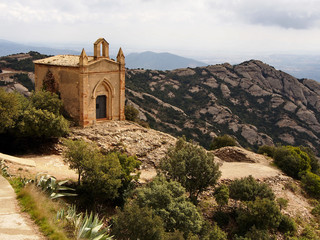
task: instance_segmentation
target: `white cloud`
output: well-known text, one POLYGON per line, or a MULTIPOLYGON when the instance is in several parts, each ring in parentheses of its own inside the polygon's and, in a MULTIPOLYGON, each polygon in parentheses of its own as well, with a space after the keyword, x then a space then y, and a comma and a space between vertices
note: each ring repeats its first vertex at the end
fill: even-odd
POLYGON ((90 43, 99 37, 105 37, 113 45, 120 45, 129 51, 140 51, 147 50, 170 51, 185 55, 196 54, 213 54, 218 50, 229 51, 279 51, 312 50, 319 51, 318 42, 320 35, 320 0, 197 0, 57 0, 48 0, 44 1, 36 0, 2 0, 0 4, 0 25, 1 29, 0 38, 14 41, 43 42, 59 43, 66 42, 77 42, 90 43))

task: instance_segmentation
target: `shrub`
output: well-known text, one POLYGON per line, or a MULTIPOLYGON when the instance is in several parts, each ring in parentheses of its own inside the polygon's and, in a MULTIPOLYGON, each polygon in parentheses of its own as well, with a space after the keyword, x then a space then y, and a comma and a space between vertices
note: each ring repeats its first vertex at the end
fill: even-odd
POLYGON ((246 240, 247 239, 256 240, 272 240, 275 238, 270 237, 270 235, 268 231, 269 230, 261 230, 257 229, 254 225, 245 235, 246 240))
POLYGON ((311 212, 313 215, 318 217, 319 219, 320 217, 320 203, 318 204, 313 208, 311 212))
POLYGON ((292 234, 296 232, 297 231, 297 227, 295 221, 293 219, 286 215, 282 215, 281 218, 280 224, 279 225, 278 230, 283 233, 290 233, 292 234))
POLYGON ((302 183, 305 190, 311 195, 317 198, 320 198, 320 176, 317 175, 313 173, 308 171, 302 178, 302 183))
POLYGON ((53 113, 46 110, 39 109, 33 108, 35 107, 31 107, 24 111, 24 112, 20 122, 18 124, 19 133, 23 136, 27 137, 44 138, 58 137, 65 136, 69 131, 69 124, 67 120, 60 115, 56 115, 53 113))
POLYGON ((308 147, 300 146, 300 149, 308 154, 309 158, 310 158, 311 172, 312 172, 320 176, 320 163, 319 159, 315 156, 314 152, 308 147))
POLYGON ((200 235, 200 239, 205 240, 227 240, 227 234, 218 227, 217 224, 214 224, 212 227, 210 223, 206 222, 205 223, 203 227, 202 231, 200 235))
POLYGON ((214 150, 220 148, 228 146, 235 146, 237 145, 236 140, 232 137, 228 135, 222 135, 224 136, 219 136, 214 138, 213 141, 210 146, 210 150, 214 150))
POLYGON ((17 120, 21 113, 22 103, 21 103, 19 95, 16 93, 6 93, 1 87, 0 90, 0 134, 6 132, 11 129, 15 127, 17 120))
POLYGON ((121 181, 122 171, 120 163, 118 158, 116 154, 112 153, 104 156, 99 151, 93 155, 93 158, 88 161, 85 161, 83 166, 82 181, 83 188, 89 193, 92 199, 97 201, 112 200, 119 196, 118 190, 121 186, 121 181))
POLYGON ((237 211, 238 215, 236 219, 239 227, 240 231, 247 232, 253 225, 258 229, 266 230, 278 228, 282 218, 280 217, 282 216, 279 208, 276 203, 272 200, 266 198, 262 199, 258 198, 254 201, 250 201, 245 203, 245 207, 241 208, 237 211))
POLYGON ((33 92, 30 98, 31 105, 37 109, 46 110, 56 115, 57 115, 61 114, 62 106, 62 102, 59 98, 57 94, 46 91, 36 91, 38 92, 33 92))
POLYGON ((216 201, 219 204, 217 205, 223 206, 221 205, 226 205, 228 204, 229 196, 229 189, 226 185, 222 185, 220 186, 215 190, 214 194, 216 201))
POLYGON ((190 202, 189 202, 185 196, 185 190, 180 183, 173 181, 166 181, 166 179, 162 177, 158 177, 155 179, 145 187, 137 190, 137 201, 140 207, 148 207, 152 208, 157 215, 161 217, 164 223, 166 230, 171 232, 176 229, 186 234, 191 232, 192 233, 199 233, 201 229, 203 221, 202 217, 195 206, 190 202))
POLYGON ((66 145, 66 149, 64 152, 64 162, 68 164, 70 168, 75 170, 78 174, 78 185, 80 185, 81 175, 83 174, 85 163, 85 161, 89 161, 94 158, 94 155, 98 153, 98 151, 96 147, 92 144, 88 143, 81 139, 79 140, 65 140, 64 143, 65 147, 66 145))
POLYGON ((260 146, 258 149, 258 153, 261 154, 266 154, 268 156, 273 158, 274 154, 276 148, 273 146, 263 145, 264 146, 260 146))
POLYGON ((286 208, 288 204, 288 200, 283 198, 277 198, 276 200, 280 208, 280 212, 281 210, 286 208))
POLYGON ((161 217, 157 216, 150 208, 146 207, 141 208, 134 202, 128 202, 124 207, 123 211, 118 211, 113 221, 112 235, 115 235, 116 239, 123 240, 131 239, 150 240, 160 240, 164 239, 164 228, 163 223, 161 217))
POLYGON ((281 169, 283 171, 290 176, 297 179, 300 179, 301 175, 305 172, 310 170, 311 168, 310 163, 310 159, 307 153, 303 151, 298 147, 288 146, 282 146, 284 147, 279 147, 275 150, 274 155, 274 161, 281 169))
POLYGON ((125 108, 125 116, 126 120, 131 121, 136 121, 139 113, 139 111, 131 105, 127 105, 125 108))
POLYGON ((134 157, 129 157, 125 154, 114 152, 103 154, 100 152, 96 145, 88 143, 83 140, 65 140, 65 144, 67 148, 64 153, 65 160, 69 165, 70 168, 76 170, 78 174, 78 184, 80 184, 80 180, 82 180, 82 190, 87 193, 89 193, 92 198, 96 200, 113 200, 118 197, 121 197, 132 181, 137 179, 140 177, 133 172, 142 164, 134 157))
POLYGON ((232 182, 229 187, 230 192, 230 196, 232 199, 244 201, 253 201, 258 197, 262 199, 263 198, 267 198, 271 200, 275 198, 274 194, 271 189, 267 184, 263 183, 259 183, 250 175, 249 177, 241 178, 242 179, 237 179, 232 182))
POLYGON ((0 89, 0 133, 9 133, 13 136, 19 137, 36 138, 43 138, 60 137, 66 135, 69 130, 69 122, 60 115, 60 109, 62 104, 58 97, 46 92, 41 92, 33 93, 30 100, 16 93, 7 93, 0 89))
POLYGON ((214 164, 214 155, 206 152, 206 150, 201 147, 187 142, 181 137, 177 142, 175 148, 170 148, 165 158, 162 159, 160 163, 160 168, 172 179, 181 183, 186 189, 188 191, 193 202, 196 203, 199 194, 204 191, 210 186, 214 186, 221 175, 218 164, 214 164))

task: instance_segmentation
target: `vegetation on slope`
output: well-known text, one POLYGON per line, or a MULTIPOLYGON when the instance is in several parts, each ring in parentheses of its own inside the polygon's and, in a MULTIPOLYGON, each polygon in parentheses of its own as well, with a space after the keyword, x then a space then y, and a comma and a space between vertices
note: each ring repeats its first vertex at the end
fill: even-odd
POLYGON ((1 140, 0 149, 2 151, 8 151, 11 147, 17 151, 18 146, 23 147, 19 142, 22 141, 28 146, 30 146, 26 143, 33 139, 36 143, 38 139, 43 140, 66 135, 69 130, 69 123, 62 115, 62 103, 56 94, 43 91, 33 93, 30 98, 26 98, 19 94, 14 92, 10 93, 5 92, 3 89, 0 89, 0 142, 1 140), (8 141, 9 138, 12 141, 8 141))

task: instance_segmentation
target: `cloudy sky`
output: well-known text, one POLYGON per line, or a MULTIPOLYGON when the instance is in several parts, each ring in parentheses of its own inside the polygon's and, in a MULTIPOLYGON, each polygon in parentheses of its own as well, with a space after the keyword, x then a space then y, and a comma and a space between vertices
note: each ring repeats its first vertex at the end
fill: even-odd
POLYGON ((140 52, 148 50, 158 52, 169 52, 190 57, 197 57, 210 56, 220 53, 320 53, 320 0, 41 0, 0 0, 0 38, 21 43, 27 43, 48 44, 52 46, 90 46, 98 37, 103 37, 110 43, 110 47, 115 49, 122 46, 125 53, 134 52, 140 52))

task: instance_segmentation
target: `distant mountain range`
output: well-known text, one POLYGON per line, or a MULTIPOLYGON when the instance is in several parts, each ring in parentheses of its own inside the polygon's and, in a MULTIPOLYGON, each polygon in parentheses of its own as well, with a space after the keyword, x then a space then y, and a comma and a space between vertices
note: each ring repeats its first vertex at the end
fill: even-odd
POLYGON ((131 53, 126 56, 126 64, 127 68, 134 69, 140 68, 156 70, 171 70, 179 68, 192 67, 197 67, 209 65, 208 64, 189 58, 187 58, 172 54, 168 53, 157 53, 148 51, 140 53, 131 53))
POLYGON ((79 51, 70 50, 64 49, 58 49, 46 47, 39 47, 21 44, 1 39, 0 40, 0 56, 5 56, 18 53, 26 53, 30 51, 35 51, 44 54, 49 55, 68 54, 79 54, 79 51))
MULTIPOLYGON (((171 70, 179 68, 208 66, 209 64, 218 63, 229 62, 232 64, 237 64, 242 62, 246 59, 259 59, 273 66, 277 69, 288 73, 298 78, 308 78, 316 80, 320 82, 320 56, 313 54, 279 54, 255 56, 237 55, 224 56, 220 53, 215 56, 211 56, 211 60, 206 60, 206 63, 189 58, 183 57, 169 53, 158 53, 147 51, 148 52, 126 54, 126 67, 130 69, 135 69, 140 68, 140 69, 163 70, 171 70)), ((73 50, 52 48, 48 47, 39 47, 21 44, 10 41, 0 39, 0 56, 4 56, 19 53, 26 53, 30 51, 34 51, 48 55, 69 54, 80 55, 81 50, 77 51, 73 50)), ((86 52, 90 55, 93 52, 86 52)))

